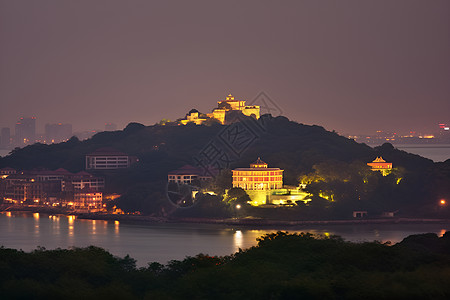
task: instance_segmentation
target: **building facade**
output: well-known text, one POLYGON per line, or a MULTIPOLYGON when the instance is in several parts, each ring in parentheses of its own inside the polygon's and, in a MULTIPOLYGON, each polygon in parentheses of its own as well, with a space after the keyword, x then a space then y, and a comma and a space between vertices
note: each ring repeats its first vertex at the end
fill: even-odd
POLYGON ((112 148, 101 148, 91 153, 86 155, 86 170, 107 170, 122 169, 130 167, 131 163, 135 161, 136 159, 122 152, 116 150, 112 148))
POLYGON ((283 170, 276 168, 268 168, 268 164, 264 162, 258 157, 258 160, 250 165, 250 168, 239 168, 232 170, 233 174, 233 187, 239 187, 245 190, 270 190, 281 189, 283 186, 283 170))

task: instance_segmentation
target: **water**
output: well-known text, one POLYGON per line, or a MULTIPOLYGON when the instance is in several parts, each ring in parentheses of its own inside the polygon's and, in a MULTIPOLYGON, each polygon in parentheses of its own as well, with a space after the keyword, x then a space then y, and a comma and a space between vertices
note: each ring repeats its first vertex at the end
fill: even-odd
POLYGON ((423 144, 395 144, 394 147, 398 149, 403 150, 410 153, 417 154, 423 157, 429 158, 435 162, 442 162, 450 158, 450 144, 435 144, 431 145, 423 144))
MULTIPOLYGON (((48 249, 76 247, 82 247, 93 245, 104 248, 113 254, 122 257, 128 254, 137 260, 139 266, 144 266, 149 262, 156 261, 162 263, 175 259, 180 260, 188 256, 193 256, 200 253, 212 255, 228 255, 236 252, 239 248, 245 249, 257 244, 256 238, 264 234, 277 231, 281 229, 251 229, 244 227, 227 227, 222 225, 202 224, 150 224, 140 225, 98 220, 79 220, 73 216, 53 215, 19 212, 5 212, 0 214, 0 245, 9 248, 21 249, 25 251, 35 250, 38 245, 48 249)), ((334 234, 342 236, 347 240, 356 242, 377 240, 383 242, 390 241, 395 243, 412 234, 432 232, 441 235, 450 229, 450 224, 366 224, 362 225, 335 225, 323 226, 315 225, 293 228, 289 228, 289 232, 309 232, 317 234, 334 234)))

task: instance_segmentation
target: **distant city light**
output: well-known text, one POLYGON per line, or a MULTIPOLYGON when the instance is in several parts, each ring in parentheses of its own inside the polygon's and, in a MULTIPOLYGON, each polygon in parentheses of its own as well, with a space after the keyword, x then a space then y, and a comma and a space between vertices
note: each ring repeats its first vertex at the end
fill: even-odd
POLYGON ((441 198, 440 203, 441 205, 445 205, 446 204, 446 200, 442 199, 441 198))

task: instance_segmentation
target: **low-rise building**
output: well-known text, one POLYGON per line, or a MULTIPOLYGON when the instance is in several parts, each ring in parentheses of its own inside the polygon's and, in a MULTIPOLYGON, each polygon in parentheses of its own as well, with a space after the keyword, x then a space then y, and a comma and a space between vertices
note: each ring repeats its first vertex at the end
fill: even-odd
POLYGON ((206 172, 206 170, 196 167, 190 165, 186 165, 178 169, 174 170, 173 170, 168 173, 168 182, 171 183, 186 184, 190 184, 195 180, 205 181, 213 178, 212 177, 212 176, 206 172))
POLYGON ((383 175, 384 176, 388 175, 392 170, 392 163, 387 162, 381 157, 377 157, 373 162, 369 163, 366 164, 369 166, 370 166, 372 171, 380 171, 383 175))
POLYGON ((101 148, 91 153, 86 155, 86 170, 111 170, 128 168, 132 163, 138 160, 136 158, 112 148, 101 148))

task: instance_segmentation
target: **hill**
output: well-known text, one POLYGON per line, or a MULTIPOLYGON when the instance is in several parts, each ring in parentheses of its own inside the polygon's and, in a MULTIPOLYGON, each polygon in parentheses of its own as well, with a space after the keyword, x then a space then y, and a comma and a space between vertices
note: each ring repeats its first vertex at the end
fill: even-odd
MULTIPOLYGON (((387 202, 399 197, 406 201, 401 201, 401 205, 408 203, 417 210, 419 206, 430 205, 439 197, 448 196, 450 193, 443 183, 450 182, 449 162, 437 164, 428 159, 396 149, 389 144, 374 148, 361 144, 320 127, 301 124, 291 121, 284 117, 273 118, 269 115, 264 115, 259 120, 247 119, 225 126, 213 122, 210 126, 189 124, 182 126, 159 125, 147 126, 131 122, 124 130, 112 132, 102 132, 85 141, 80 141, 75 137, 64 143, 48 145, 36 144, 20 149, 13 150, 11 154, 0 159, 0 168, 7 167, 23 170, 38 168, 56 169, 63 168, 75 172, 83 170, 85 163, 85 155, 99 148, 112 147, 139 158, 139 162, 124 170, 100 173, 106 177, 107 192, 125 193, 132 192, 142 198, 148 198, 155 192, 154 198, 163 198, 167 172, 187 164, 195 165, 199 162, 211 163, 222 169, 231 169, 237 167, 245 167, 259 156, 271 166, 284 169, 284 183, 290 185, 298 185, 301 176, 323 176, 325 167, 327 173, 334 173, 331 180, 321 182, 321 191, 331 189, 333 193, 339 189, 330 186, 337 180, 341 188, 354 189, 356 185, 348 186, 348 181, 338 179, 345 172, 361 173, 361 167, 367 169, 365 164, 380 156, 389 161, 400 171, 389 179, 376 177, 377 198, 383 197, 387 202), (380 190, 388 185, 391 187, 380 190), (382 185, 383 180, 388 183, 382 185)), ((358 175, 358 181, 364 180, 364 176, 358 175)), ((355 197, 348 193, 341 197, 355 197)))

